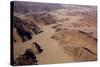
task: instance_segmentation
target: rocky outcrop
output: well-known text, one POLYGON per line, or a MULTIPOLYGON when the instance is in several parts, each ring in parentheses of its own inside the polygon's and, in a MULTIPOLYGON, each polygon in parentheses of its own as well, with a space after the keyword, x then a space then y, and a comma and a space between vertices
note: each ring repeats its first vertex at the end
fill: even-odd
POLYGON ((19 35, 20 38, 19 39, 21 38, 23 42, 26 41, 27 39, 29 40, 32 39, 32 34, 34 32, 35 34, 38 34, 39 33, 42 32, 39 27, 36 26, 35 24, 32 22, 31 21, 25 21, 19 18, 20 18, 15 16, 13 17, 13 36, 14 36, 14 40, 16 40, 16 43, 18 40, 16 40, 16 36, 19 35), (16 31, 14 31, 16 29, 16 31), (16 34, 18 34, 16 35, 16 34), (14 28, 15 28, 15 29, 14 28))

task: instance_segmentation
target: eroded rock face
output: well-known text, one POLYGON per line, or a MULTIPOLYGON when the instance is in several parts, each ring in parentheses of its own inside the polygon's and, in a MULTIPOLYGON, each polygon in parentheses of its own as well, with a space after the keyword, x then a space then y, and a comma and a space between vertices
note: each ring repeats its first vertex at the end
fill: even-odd
POLYGON ((56 32, 52 37, 54 39, 58 41, 59 42, 59 46, 60 44, 64 50, 65 53, 67 53, 75 58, 76 61, 83 61, 96 60, 97 58, 97 50, 96 39, 86 33, 80 31, 72 30, 71 31, 67 30, 60 30, 56 32))
POLYGON ((26 65, 37 64, 36 56, 33 51, 32 49, 27 49, 23 55, 20 55, 17 59, 16 57, 15 64, 16 65, 26 65))
POLYGON ((39 29, 41 28, 37 27, 37 25, 32 22, 28 20, 24 21, 26 20, 23 20, 20 18, 16 16, 13 16, 13 33, 14 39, 17 43, 18 42, 21 40, 24 42, 28 40, 31 40, 32 38, 33 31, 35 35, 36 34, 37 34, 42 32, 43 31, 39 29), (20 40, 19 41, 19 39, 20 39, 20 40))
MULTIPOLYGON (((28 46, 26 48, 20 49, 21 53, 17 56, 14 59, 14 65, 32 65, 33 64, 33 65, 37 65, 38 60, 37 60, 37 54, 39 54, 43 52, 43 50, 40 45, 37 43, 36 42, 33 42, 31 45, 31 46, 28 47, 28 46)), ((21 47, 21 45, 19 47, 21 47)), ((18 44, 17 44, 18 45, 18 44)), ((25 46, 25 45, 24 45, 25 46)), ((22 47, 23 47, 23 46, 22 47)))

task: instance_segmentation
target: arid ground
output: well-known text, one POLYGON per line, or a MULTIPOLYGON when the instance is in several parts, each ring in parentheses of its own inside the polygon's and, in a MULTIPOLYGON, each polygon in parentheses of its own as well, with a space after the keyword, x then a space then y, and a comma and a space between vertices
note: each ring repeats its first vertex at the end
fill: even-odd
MULTIPOLYGON (((19 2, 15 1, 14 4, 14 16, 18 17, 21 21, 22 22, 18 23, 20 21, 14 21, 13 24, 15 24, 15 27, 13 27, 13 36, 15 41, 13 43, 14 54, 14 58, 15 62, 20 62, 16 60, 19 56, 24 54, 27 49, 31 49, 35 55, 36 56, 37 64, 48 64, 73 62, 88 61, 93 61, 97 60, 97 8, 96 6, 80 5, 74 5, 68 4, 70 5, 63 4, 59 4, 41 3, 19 2), (31 36, 33 38, 27 38, 29 37, 23 34, 20 35, 19 30, 23 31, 27 31, 31 36), (35 41, 40 47, 40 48, 44 50, 40 53, 38 53, 38 50, 34 44, 35 41), (35 33, 38 31, 43 31, 39 33, 35 33), (24 43, 22 39, 23 38, 25 39, 24 43), (25 24, 28 24, 28 26, 25 26, 25 24), (36 26, 38 27, 34 27, 34 25, 36 26), (39 28, 39 30, 36 29, 39 28), (33 26, 31 25, 34 24, 33 26)), ((20 65, 22 64, 15 63, 15 65, 20 65)), ((26 61, 27 63, 27 59, 23 64, 23 66, 26 61)))

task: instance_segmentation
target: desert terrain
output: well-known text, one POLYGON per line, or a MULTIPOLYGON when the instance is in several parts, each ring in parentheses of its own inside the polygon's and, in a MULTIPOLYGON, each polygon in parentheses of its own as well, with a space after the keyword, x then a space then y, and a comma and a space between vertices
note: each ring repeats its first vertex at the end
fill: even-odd
MULTIPOLYGON (((13 36, 15 41, 13 42, 14 56, 14 61, 17 62, 15 61, 19 62, 16 59, 21 55, 23 55, 27 49, 31 49, 34 53, 36 56, 37 64, 47 64, 64 63, 84 61, 93 61, 97 60, 97 8, 96 6, 80 5, 74 5, 68 4, 70 5, 62 4, 57 4, 43 3, 39 3, 15 2, 14 9, 14 15, 24 22, 21 22, 17 24, 18 21, 12 23, 15 24, 15 27, 13 27, 13 36), (22 36, 20 36, 18 31, 21 27, 22 29, 20 30, 24 30, 23 29, 29 32, 31 36, 31 38, 30 38, 27 36, 23 36, 23 37, 25 41, 22 40, 22 36), (38 43, 38 45, 44 50, 40 53, 39 54, 35 45, 34 47, 34 42, 38 43), (28 26, 24 26, 24 24, 28 24, 28 26), (38 33, 37 33, 38 31, 43 31, 38 33), (33 26, 31 25, 34 24, 33 26), (35 30, 34 28, 35 25, 35 30), (18 25, 19 24, 21 25, 18 25), (37 29, 38 28, 40 29, 37 29)), ((22 65, 20 64, 14 63, 16 64, 14 65, 22 65)), ((28 60, 24 61, 27 62, 27 61, 28 60)))

